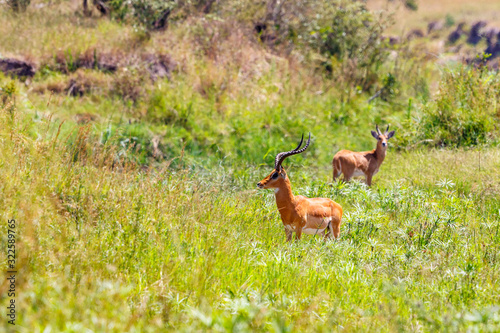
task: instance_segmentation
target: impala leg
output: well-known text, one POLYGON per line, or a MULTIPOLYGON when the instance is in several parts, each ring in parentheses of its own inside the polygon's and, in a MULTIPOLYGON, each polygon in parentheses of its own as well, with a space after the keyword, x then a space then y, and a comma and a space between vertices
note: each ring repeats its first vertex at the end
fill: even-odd
POLYGON ((329 222, 327 227, 323 232, 323 240, 326 241, 328 239, 332 239, 333 235, 333 234, 331 226, 331 222, 329 222))
POLYGON ((340 173, 335 164, 333 166, 333 182, 335 182, 337 178, 340 174, 340 173))
POLYGON ((343 173, 344 177, 344 182, 349 182, 353 175, 354 171, 355 170, 349 170, 349 169, 345 167, 340 171, 343 173))
POLYGON ((371 186, 372 180, 372 175, 370 174, 366 174, 366 184, 369 186, 371 186))
POLYGON ((341 175, 342 171, 342 167, 340 161, 334 161, 333 164, 333 182, 341 175))
POLYGON ((340 220, 335 220, 330 223, 330 230, 333 235, 334 238, 337 240, 340 234, 340 220))
POLYGON ((345 173, 344 174, 344 182, 347 182, 345 183, 349 182, 352 177, 352 174, 349 174, 349 175, 345 173))
POLYGON ((286 227, 285 226, 285 231, 287 242, 290 242, 292 239, 292 235, 293 233, 291 229, 286 227))
POLYGON ((302 231, 301 228, 297 228, 296 232, 295 233, 295 238, 296 240, 300 240, 301 238, 302 231))

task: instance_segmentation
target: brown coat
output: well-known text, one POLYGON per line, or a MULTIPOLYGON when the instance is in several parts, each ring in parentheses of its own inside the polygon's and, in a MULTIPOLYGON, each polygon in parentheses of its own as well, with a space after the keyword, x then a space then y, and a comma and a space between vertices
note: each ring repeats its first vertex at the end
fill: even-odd
POLYGON ((333 167, 333 180, 340 176, 341 173, 344 174, 344 180, 347 182, 353 177, 365 175, 367 186, 371 186, 373 176, 378 172, 381 165, 385 158, 387 149, 387 141, 394 135, 394 131, 389 133, 381 134, 377 128, 377 132, 372 131, 372 136, 378 140, 376 149, 364 152, 355 152, 347 150, 342 150, 336 153, 332 161, 333 167))
POLYGON ((275 194, 277 206, 279 212, 283 223, 288 242, 292 237, 292 233, 296 232, 296 239, 300 239, 303 233, 314 235, 319 234, 325 237, 332 237, 338 238, 340 233, 340 227, 343 210, 339 204, 328 198, 308 198, 300 195, 296 196, 293 195, 290 182, 284 169, 282 167, 279 173, 275 169, 265 178, 257 184, 258 187, 267 189, 271 188, 275 189, 275 194))

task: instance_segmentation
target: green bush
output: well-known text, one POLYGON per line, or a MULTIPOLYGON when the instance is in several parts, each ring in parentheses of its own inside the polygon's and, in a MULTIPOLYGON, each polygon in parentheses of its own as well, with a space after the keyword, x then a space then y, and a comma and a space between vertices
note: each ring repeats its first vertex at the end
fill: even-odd
POLYGON ((271 1, 261 3, 260 8, 256 4, 250 5, 241 10, 253 13, 260 23, 256 27, 262 41, 271 46, 290 52, 294 49, 309 57, 308 61, 316 62, 319 68, 324 69, 332 75, 341 86, 339 90, 365 91, 382 85, 381 79, 385 74, 381 69, 388 56, 387 45, 383 37, 383 32, 392 23, 392 17, 385 12, 375 13, 369 11, 364 1, 349 1, 343 0, 327 1, 317 0, 307 1, 296 0, 287 2, 271 1))
POLYGON ((134 0, 130 2, 134 19, 138 23, 144 27, 155 30, 164 28, 166 26, 168 18, 171 13, 172 9, 176 7, 177 1, 153 0, 134 0))
POLYGON ((322 28, 317 32, 319 36, 318 42, 318 46, 322 53, 327 56, 335 56, 338 60, 349 59, 360 59, 360 65, 366 65, 382 59, 384 53, 382 49, 381 37, 384 27, 366 7, 363 3, 354 1, 344 4, 341 2, 337 2, 335 10, 331 19, 331 24, 322 28))
POLYGON ((498 76, 484 68, 479 69, 463 67, 457 70, 451 70, 444 73, 439 90, 434 100, 423 105, 419 116, 411 119, 407 133, 400 138, 400 144, 413 144, 421 142, 436 146, 473 146, 487 143, 498 139, 498 126, 500 113, 498 106, 498 102, 500 95, 500 81, 498 76))
POLYGON ((364 3, 355 1, 351 2, 338 1, 329 25, 321 28, 316 32, 316 39, 311 40, 312 46, 318 48, 323 56, 327 59, 334 76, 343 78, 347 85, 354 85, 365 91, 371 88, 380 78, 382 64, 386 61, 388 54, 387 49, 382 37, 383 32, 390 22, 381 16, 379 17, 368 11, 364 3))
POLYGON ((30 4, 31 0, 7 0, 7 5, 15 12, 24 12, 30 4))
POLYGON ((115 20, 128 22, 147 30, 157 30, 165 28, 168 24, 168 20, 173 9, 177 7, 179 1, 173 0, 133 0, 129 1, 123 0, 109 0, 102 2, 106 5, 110 15, 115 20))

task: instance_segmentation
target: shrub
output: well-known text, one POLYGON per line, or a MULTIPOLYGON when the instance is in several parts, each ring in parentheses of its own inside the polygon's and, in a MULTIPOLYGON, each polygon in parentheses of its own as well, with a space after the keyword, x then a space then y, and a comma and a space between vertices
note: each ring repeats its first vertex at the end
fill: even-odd
POLYGON ((458 70, 445 72, 437 94, 435 100, 423 105, 420 116, 411 120, 409 133, 414 139, 402 136, 400 143, 411 144, 422 141, 437 146, 476 146, 498 138, 498 123, 500 114, 497 102, 500 96, 500 79, 484 67, 479 69, 462 67, 458 70))
POLYGON ((405 7, 406 8, 413 11, 417 11, 418 9, 418 4, 416 0, 403 0, 403 3, 405 7))
POLYGON ((0 87, 0 99, 2 106, 4 106, 9 103, 15 104, 15 97, 17 93, 17 89, 18 90, 16 86, 15 81, 11 80, 8 80, 4 85, 0 87))
POLYGON ((148 79, 147 73, 145 73, 139 69, 135 67, 127 67, 117 72, 113 78, 113 82, 111 92, 117 96, 125 101, 131 102, 135 104, 141 99, 142 99, 146 92, 148 79))
POLYGON ((275 6, 267 9, 265 24, 260 24, 261 40, 264 33, 267 41, 272 40, 277 44, 283 44, 286 49, 300 47, 313 50, 315 59, 319 53, 321 67, 325 69, 345 87, 358 87, 362 90, 367 90, 379 82, 380 68, 388 57, 387 46, 382 35, 387 26, 391 23, 392 17, 382 13, 376 14, 369 11, 363 1, 351 1, 339 0, 328 2, 318 0, 314 1, 297 1, 275 2, 275 6), (274 29, 273 33, 268 30, 274 29))
POLYGON ((311 40, 312 44, 318 48, 323 56, 327 59, 335 77, 343 77, 347 85, 357 86, 363 90, 369 90, 379 79, 381 66, 387 58, 388 54, 385 43, 383 42, 382 33, 390 22, 386 19, 379 17, 368 11, 363 3, 354 1, 345 3, 339 2, 329 25, 318 30, 316 39, 311 40))
POLYGON ((171 13, 172 9, 176 7, 176 1, 154 0, 135 0, 130 2, 133 16, 136 22, 142 26, 148 29, 157 30, 166 27, 168 18, 171 13))
POLYGON ((30 4, 31 0, 7 0, 7 5, 15 12, 24 12, 30 4))
POLYGON ((122 0, 109 0, 98 2, 103 4, 107 7, 105 12, 110 14, 111 17, 119 21, 127 21, 147 30, 157 30, 165 28, 167 25, 169 17, 173 9, 177 7, 177 0, 132 0, 128 1, 122 0))

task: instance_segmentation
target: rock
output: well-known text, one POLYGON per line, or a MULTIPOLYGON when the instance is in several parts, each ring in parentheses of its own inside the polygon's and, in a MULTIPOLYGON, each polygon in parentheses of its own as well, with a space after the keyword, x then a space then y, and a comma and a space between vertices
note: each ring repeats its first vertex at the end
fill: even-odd
POLYGON ((162 54, 158 55, 154 54, 146 54, 142 56, 143 61, 146 63, 146 67, 150 74, 151 79, 154 81, 166 77, 170 80, 172 72, 177 69, 178 65, 176 61, 172 59, 169 55, 162 54))
POLYGON ((429 23, 427 29, 427 33, 428 35, 434 32, 438 31, 443 30, 444 26, 444 23, 441 21, 434 21, 429 23))
POLYGON ((449 34, 448 38, 448 42, 451 44, 453 44, 460 39, 461 36, 465 34, 465 32, 463 29, 465 25, 465 23, 461 22, 463 23, 458 24, 457 28, 452 32, 449 34))
POLYGON ((469 44, 476 45, 482 39, 483 35, 482 31, 481 30, 487 25, 487 21, 476 21, 471 27, 467 41, 469 44))
POLYGON ((397 44, 400 44, 401 42, 401 38, 398 36, 390 36, 389 39, 389 44, 393 46, 397 44))
POLYGON ((497 58, 496 57, 500 56, 500 29, 496 28, 492 28, 491 30, 486 33, 487 47, 484 52, 486 54, 491 54, 491 55, 489 59, 497 58))
POLYGON ((88 50, 78 58, 75 64, 76 68, 97 69, 103 71, 110 72, 114 72, 118 69, 119 65, 118 66, 120 55, 112 53, 99 53, 94 49, 92 50, 88 50))
POLYGON ((493 27, 484 32, 484 37, 488 40, 493 40, 499 33, 500 35, 500 28, 494 27, 493 27))
POLYGON ((406 38, 407 38, 408 42, 409 41, 416 38, 420 38, 424 37, 424 32, 420 29, 414 29, 410 31, 406 38))
POLYGON ((35 75, 35 71, 34 66, 25 61, 14 59, 8 58, 0 59, 0 71, 8 75, 9 75, 21 78, 32 77, 35 75))

